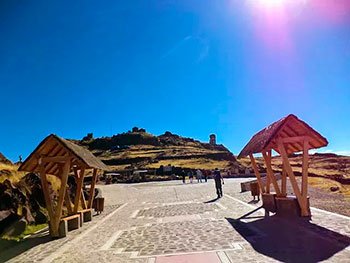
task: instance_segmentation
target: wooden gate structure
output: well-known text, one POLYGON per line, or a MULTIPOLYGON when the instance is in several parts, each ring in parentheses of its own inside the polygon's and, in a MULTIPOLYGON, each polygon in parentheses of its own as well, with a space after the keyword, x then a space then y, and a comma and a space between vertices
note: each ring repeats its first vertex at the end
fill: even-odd
POLYGON ((275 209, 278 210, 278 203, 288 199, 286 190, 287 178, 288 177, 292 186, 296 198, 300 208, 300 215, 308 217, 311 216, 308 198, 308 179, 309 157, 309 150, 323 147, 328 145, 328 141, 306 123, 291 114, 284 118, 270 125, 253 136, 246 146, 243 149, 237 158, 249 156, 251 161, 252 166, 262 193, 263 201, 263 205, 266 209, 269 205, 267 200, 272 200, 275 205, 275 209), (298 184, 290 163, 288 157, 290 155, 298 152, 302 152, 302 177, 301 188, 298 184), (280 154, 282 161, 282 176, 281 185, 279 185, 273 172, 271 163, 272 157, 272 150, 280 154), (257 152, 261 154, 266 166, 267 177, 266 184, 261 180, 261 176, 254 156, 257 152), (270 195, 270 189, 272 183, 275 193, 270 195))
POLYGON ((37 173, 40 175, 42 188, 49 217, 49 224, 50 232, 53 237, 60 237, 66 235, 67 223, 70 219, 76 219, 75 228, 79 227, 83 219, 84 212, 91 212, 95 186, 99 173, 104 170, 108 170, 107 166, 86 149, 56 135, 51 134, 42 141, 37 147, 21 165, 18 171, 23 171, 37 173), (59 178, 61 182, 58 198, 53 198, 49 186, 47 175, 53 175, 59 178), (82 189, 83 189, 84 178, 88 170, 92 170, 92 180, 90 190, 89 199, 85 200, 82 189), (68 176, 71 172, 75 177, 76 185, 75 197, 72 203, 67 187, 68 176), (68 217, 63 217, 63 208, 64 204, 68 212, 68 217))

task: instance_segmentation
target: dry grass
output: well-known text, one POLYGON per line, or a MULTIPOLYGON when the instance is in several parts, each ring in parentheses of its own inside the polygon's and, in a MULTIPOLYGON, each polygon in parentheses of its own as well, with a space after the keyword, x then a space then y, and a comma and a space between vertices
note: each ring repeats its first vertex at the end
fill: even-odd
POLYGON ((330 179, 319 177, 309 177, 308 181, 310 186, 324 190, 328 192, 332 192, 330 190, 331 187, 339 187, 339 191, 335 191, 338 193, 340 193, 345 197, 350 199, 350 185, 344 185, 336 181, 330 179))
POLYGON ((17 165, 13 165, 0 163, 0 171, 2 170, 6 170, 10 172, 10 175, 1 175, 0 178, 0 183, 4 182, 7 178, 8 179, 13 183, 15 183, 21 180, 21 179, 25 174, 25 172, 20 172, 18 171, 18 167, 17 165))

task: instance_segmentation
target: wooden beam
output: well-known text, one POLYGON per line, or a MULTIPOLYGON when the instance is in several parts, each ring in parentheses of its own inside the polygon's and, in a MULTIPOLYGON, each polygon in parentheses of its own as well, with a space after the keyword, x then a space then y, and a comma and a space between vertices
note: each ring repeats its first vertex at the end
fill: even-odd
POLYGON ((66 206, 68 210, 69 215, 72 215, 73 214, 73 210, 70 198, 68 188, 65 192, 65 201, 64 201, 66 206))
MULTIPOLYGON (((47 163, 46 169, 46 173, 50 174, 54 174, 54 173, 58 168, 59 170, 60 163, 52 162, 48 162, 50 163, 47 163)), ((58 156, 60 156, 64 155, 64 157, 67 153, 65 149, 66 148, 58 148, 60 149, 57 153, 58 156)))
MULTIPOLYGON (((59 155, 59 153, 63 150, 62 146, 58 143, 57 143, 54 148, 53 148, 49 154, 51 155, 49 156, 55 156, 59 155)), ((45 169, 46 173, 49 173, 50 169, 54 166, 58 164, 52 163, 45 163, 44 166, 45 164, 45 169), (51 167, 51 168, 48 167, 52 166, 51 167)))
POLYGON ((255 174, 257 178, 257 181, 261 190, 262 193, 265 193, 266 192, 265 189, 263 182, 262 182, 260 173, 257 166, 253 155, 251 154, 249 155, 251 162, 252 166, 255 174))
POLYGON ((80 168, 82 169, 78 172, 79 171, 75 171, 77 183, 76 194, 75 193, 74 208, 74 213, 76 213, 78 212, 79 204, 81 197, 82 190, 84 178, 85 173, 85 169, 84 168, 80 168))
POLYGON ((95 186, 96 184, 98 172, 98 169, 94 168, 96 169, 93 169, 93 173, 92 180, 90 188, 90 194, 88 202, 88 208, 91 208, 92 206, 93 199, 94 195, 95 186))
POLYGON ((282 167, 282 170, 281 191, 282 196, 286 196, 287 194, 286 186, 287 182, 287 175, 286 171, 284 167, 282 167))
POLYGON ((57 203, 57 205, 55 213, 55 228, 58 231, 60 221, 62 214, 62 212, 63 202, 67 186, 68 174, 69 174, 71 162, 70 159, 63 165, 61 172, 61 186, 59 191, 59 195, 57 203))
POLYGON ((44 156, 46 157, 41 157, 41 161, 45 163, 52 163, 50 162, 57 163, 64 163, 68 160, 69 156, 44 156))
POLYGON ((271 163, 271 151, 270 149, 270 154, 266 153, 267 152, 262 152, 263 158, 264 158, 267 170, 267 175, 272 183, 274 187, 275 191, 278 197, 279 196, 281 195, 281 192, 276 179, 274 175, 271 163))
MULTIPOLYGON (((308 197, 308 176, 309 158, 309 153, 308 155, 309 147, 309 139, 307 138, 305 138, 303 146, 304 146, 303 153, 302 173, 302 191, 303 202, 305 207, 308 208, 307 195, 308 197)), ((307 214, 302 215, 304 216, 309 216, 308 211, 310 209, 307 209, 307 214)))
POLYGON ((295 137, 282 138, 282 142, 285 143, 302 143, 305 142, 303 141, 309 137, 306 136, 293 136, 295 137))
POLYGON ((81 193, 81 201, 83 209, 87 209, 87 205, 83 191, 81 193))
MULTIPOLYGON (((287 137, 292 137, 299 136, 293 129, 293 128, 288 125, 288 123, 286 123, 285 127, 289 130, 287 131, 288 130, 284 130, 284 132, 289 136, 287 137), (290 133, 288 132, 289 131, 290 131, 290 133)), ((303 146, 303 145, 302 141, 297 143, 296 143, 301 150, 303 146)))
MULTIPOLYGON (((288 144, 288 146, 294 151, 292 152, 296 152, 300 151, 300 149, 301 145, 298 143, 294 143, 299 147, 296 147, 296 146, 292 144, 288 144)), ((281 131, 280 134, 283 136, 289 137, 293 137, 295 135, 291 135, 285 131, 281 131)), ((278 148, 277 141, 276 143, 276 144, 278 148)))
POLYGON ((49 217, 50 229, 53 231, 55 225, 55 221, 52 203, 50 197, 49 189, 48 187, 48 183, 45 171, 45 167, 42 165, 40 165, 40 173, 41 183, 43 191, 45 201, 46 205, 46 208, 48 212, 49 217))
POLYGON ((296 195, 298 202, 301 208, 301 213, 304 214, 305 214, 306 208, 302 199, 302 196, 299 188, 294 174, 291 166, 289 162, 287 154, 284 146, 282 142, 282 141, 279 140, 278 143, 279 151, 280 151, 283 162, 284 167, 287 173, 289 178, 292 185, 293 190, 295 195, 296 195))
POLYGON ((266 179, 266 193, 270 194, 268 193, 270 193, 271 181, 269 176, 267 174, 266 179))

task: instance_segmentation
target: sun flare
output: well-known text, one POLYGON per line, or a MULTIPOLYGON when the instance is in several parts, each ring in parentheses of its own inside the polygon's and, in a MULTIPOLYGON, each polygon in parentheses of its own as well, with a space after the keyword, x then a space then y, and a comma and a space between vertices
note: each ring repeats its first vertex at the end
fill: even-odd
POLYGON ((288 1, 286 0, 250 0, 253 2, 257 2, 255 3, 266 8, 277 8, 282 6, 288 1))

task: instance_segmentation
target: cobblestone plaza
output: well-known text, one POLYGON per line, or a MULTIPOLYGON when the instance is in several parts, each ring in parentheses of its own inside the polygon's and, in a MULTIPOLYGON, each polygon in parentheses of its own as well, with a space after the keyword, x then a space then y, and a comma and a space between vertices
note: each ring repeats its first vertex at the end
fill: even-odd
POLYGON ((120 185, 98 186, 102 189, 106 202, 105 211, 100 215, 93 217, 93 221, 85 224, 78 230, 70 232, 67 238, 52 240, 47 236, 37 237, 27 241, 25 247, 16 247, 0 253, 0 261, 21 262, 156 262, 233 262, 318 262, 324 260, 330 262, 350 262, 350 218, 318 209, 312 208, 312 221, 290 220, 274 217, 264 218, 264 212, 259 208, 262 204, 253 202, 249 192, 240 193, 240 183, 246 179, 231 179, 225 181, 223 198, 215 200, 214 182, 210 180, 206 183, 183 184, 179 181, 120 185))

